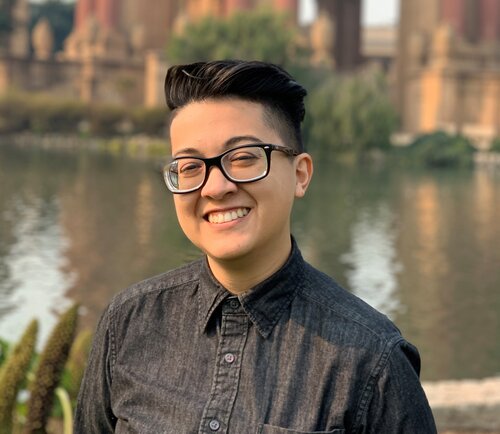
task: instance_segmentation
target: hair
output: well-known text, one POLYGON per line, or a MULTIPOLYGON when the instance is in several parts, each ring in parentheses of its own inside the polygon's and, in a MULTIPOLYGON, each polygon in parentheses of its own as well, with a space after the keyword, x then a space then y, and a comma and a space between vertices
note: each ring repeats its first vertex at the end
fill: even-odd
POLYGON ((221 60, 220 61, 200 62, 184 65, 178 65, 170 67, 167 73, 165 81, 165 90, 166 102, 174 117, 177 110, 193 102, 197 102, 209 99, 227 99, 236 98, 262 104, 264 108, 265 120, 271 128, 277 132, 287 145, 299 152, 303 152, 304 148, 301 129, 301 123, 305 116, 304 98, 307 94, 306 90, 294 80, 292 76, 279 66, 269 63, 257 61, 221 60))

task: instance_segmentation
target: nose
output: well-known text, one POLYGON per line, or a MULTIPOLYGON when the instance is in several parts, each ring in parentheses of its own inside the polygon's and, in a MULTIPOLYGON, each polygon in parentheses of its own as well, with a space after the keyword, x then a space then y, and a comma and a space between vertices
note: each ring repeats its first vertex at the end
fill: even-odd
POLYGON ((209 197, 213 199, 222 199, 226 194, 233 193, 237 191, 237 185, 233 182, 226 178, 222 172, 218 167, 214 166, 209 169, 208 177, 204 185, 201 190, 201 195, 204 197, 209 197))

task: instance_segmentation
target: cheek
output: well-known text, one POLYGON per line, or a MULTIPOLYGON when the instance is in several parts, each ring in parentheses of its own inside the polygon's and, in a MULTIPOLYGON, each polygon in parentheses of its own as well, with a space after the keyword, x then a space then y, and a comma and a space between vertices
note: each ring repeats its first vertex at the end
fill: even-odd
POLYGON ((188 197, 183 195, 176 195, 174 198, 174 204, 178 220, 180 224, 183 228, 190 223, 190 219, 195 219, 194 205, 194 201, 188 197))

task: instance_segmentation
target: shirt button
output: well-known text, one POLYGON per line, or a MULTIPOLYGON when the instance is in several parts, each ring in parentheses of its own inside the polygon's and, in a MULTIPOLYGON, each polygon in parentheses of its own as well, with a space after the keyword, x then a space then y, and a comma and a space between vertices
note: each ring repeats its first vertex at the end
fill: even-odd
POLYGON ((234 354, 230 353, 226 353, 228 354, 225 354, 224 359, 226 362, 230 364, 234 362, 235 361, 235 357, 234 354))
POLYGON ((212 431, 216 431, 219 430, 220 426, 220 424, 218 420, 214 419, 209 422, 209 426, 212 431))
POLYGON ((234 309, 237 309, 239 306, 239 302, 236 300, 234 299, 230 301, 230 307, 234 309))

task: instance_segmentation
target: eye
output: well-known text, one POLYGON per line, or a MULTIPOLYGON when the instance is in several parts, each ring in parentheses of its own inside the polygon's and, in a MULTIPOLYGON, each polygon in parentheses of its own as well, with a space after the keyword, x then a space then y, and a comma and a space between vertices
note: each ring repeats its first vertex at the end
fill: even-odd
POLYGON ((202 161, 192 160, 191 160, 184 161, 179 161, 178 164, 178 170, 179 174, 186 176, 191 176, 199 173, 203 168, 203 163, 202 161))
POLYGON ((233 153, 229 154, 227 160, 232 164, 251 164, 261 158, 261 154, 258 149, 253 150, 245 149, 243 150, 238 150, 233 153))

